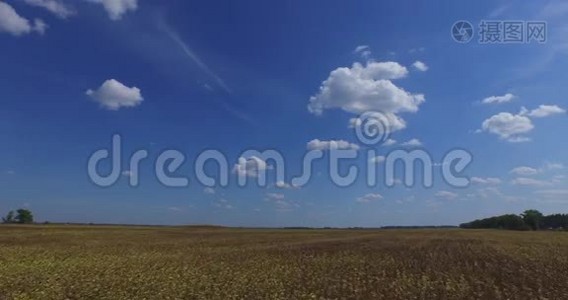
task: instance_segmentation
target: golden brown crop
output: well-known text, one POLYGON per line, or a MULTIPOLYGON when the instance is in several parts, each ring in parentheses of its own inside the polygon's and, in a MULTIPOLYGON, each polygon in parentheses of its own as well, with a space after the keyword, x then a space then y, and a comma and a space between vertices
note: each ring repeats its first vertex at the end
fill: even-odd
POLYGON ((291 230, 155 227, 53 226, 0 226, 0 299, 390 299, 568 299, 568 234, 560 232, 533 232, 441 230, 291 230))

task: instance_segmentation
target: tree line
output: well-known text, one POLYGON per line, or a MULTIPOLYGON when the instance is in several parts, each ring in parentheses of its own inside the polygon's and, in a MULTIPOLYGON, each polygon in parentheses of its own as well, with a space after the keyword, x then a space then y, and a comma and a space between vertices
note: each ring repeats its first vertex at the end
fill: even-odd
POLYGON ((459 228, 472 229, 497 229, 520 230, 549 230, 553 229, 557 230, 559 229, 568 230, 568 214, 560 214, 544 215, 537 210, 531 209, 526 211, 519 215, 513 214, 509 214, 482 219, 475 220, 471 222, 461 224, 459 228))
POLYGON ((34 219, 33 215, 31 211, 27 209, 19 209, 14 212, 15 211, 9 211, 6 216, 2 218, 2 223, 7 224, 30 224, 34 223, 34 219))

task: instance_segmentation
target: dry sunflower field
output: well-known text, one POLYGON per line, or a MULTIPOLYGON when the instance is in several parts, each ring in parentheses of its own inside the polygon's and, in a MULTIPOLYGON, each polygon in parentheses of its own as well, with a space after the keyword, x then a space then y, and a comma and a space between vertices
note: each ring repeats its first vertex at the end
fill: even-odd
POLYGON ((524 232, 446 229, 433 230, 296 230, 175 227, 138 227, 38 225, 32 226, 0 226, 0 299, 294 299, 568 299, 568 234, 564 232, 524 232))

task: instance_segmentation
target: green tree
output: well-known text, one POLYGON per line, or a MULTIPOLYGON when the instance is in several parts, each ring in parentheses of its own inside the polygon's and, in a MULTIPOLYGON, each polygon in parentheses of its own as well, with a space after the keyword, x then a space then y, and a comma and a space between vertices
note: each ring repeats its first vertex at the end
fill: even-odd
POLYGON ((3 223, 14 223, 14 211, 9 211, 7 215, 5 216, 7 217, 3 217, 2 220, 3 223))
POLYGON ((30 224, 34 222, 33 215, 31 211, 27 209, 19 209, 15 212, 17 212, 17 216, 15 218, 16 222, 22 224, 30 224))
POLYGON ((531 209, 532 210, 527 210, 521 214, 522 217, 525 223, 526 224, 534 230, 538 230, 540 229, 543 218, 544 217, 542 213, 537 210, 531 209))

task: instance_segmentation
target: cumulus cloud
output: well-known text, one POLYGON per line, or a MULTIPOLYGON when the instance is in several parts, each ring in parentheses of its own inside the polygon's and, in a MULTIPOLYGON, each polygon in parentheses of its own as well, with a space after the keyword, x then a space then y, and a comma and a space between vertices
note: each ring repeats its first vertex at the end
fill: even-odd
POLYGON ((502 139, 511 142, 523 142, 531 140, 521 135, 527 133, 534 129, 534 125, 529 117, 520 114, 514 115, 507 112, 501 112, 483 121, 482 126, 482 130, 497 135, 502 139))
POLYGON ((537 187, 541 187, 548 186, 552 185, 552 183, 545 181, 532 178, 520 177, 512 180, 511 183, 514 185, 532 186, 537 187))
POLYGON ((453 192, 447 191, 440 191, 435 194, 436 197, 443 198, 448 200, 452 200, 457 198, 458 196, 458 194, 453 192))
POLYGON ((238 160, 238 162, 234 167, 233 171, 240 176, 258 177, 260 173, 272 168, 262 159, 255 156, 248 157, 250 158, 240 157, 238 160))
POLYGON ((327 141, 323 140, 315 139, 307 143, 307 149, 310 150, 323 150, 321 151, 328 150, 347 150, 349 149, 354 150, 358 150, 359 146, 355 144, 342 140, 331 140, 327 141))
POLYGON ((405 142, 401 143, 402 146, 416 147, 424 145, 422 143, 419 139, 414 138, 410 140, 405 142))
POLYGON ((486 177, 488 178, 475 177, 473 177, 470 179, 471 183, 477 184, 488 185, 497 185, 501 183, 501 180, 498 178, 486 177))
POLYGON ((123 107, 133 107, 139 105, 143 100, 140 89, 136 87, 128 87, 114 79, 108 79, 96 90, 87 90, 86 94, 105 108, 111 110, 117 110, 123 107))
POLYGON ((378 200, 383 198, 382 195, 381 195, 377 193, 370 193, 356 199, 356 202, 361 203, 367 203, 378 200))
POLYGON ((403 121, 398 117, 398 113, 411 112, 417 112, 420 106, 425 100, 424 95, 410 93, 395 85, 392 80, 403 78, 407 76, 408 72, 407 68, 395 62, 379 62, 370 61, 363 65, 355 62, 350 68, 346 67, 337 68, 330 73, 328 78, 322 82, 318 93, 309 99, 308 111, 316 115, 320 115, 327 109, 338 108, 351 113, 358 114, 369 111, 377 111, 389 116, 402 128, 403 121))
POLYGON ((536 169, 531 167, 525 166, 520 166, 511 170, 510 173, 512 174, 524 176, 528 176, 535 175, 539 173, 539 170, 536 169))
POLYGON ((283 181, 277 181, 275 184, 276 187, 280 189, 295 189, 300 188, 292 184, 287 183, 283 181))
POLYGON ((22 0, 27 4, 33 6, 44 8, 56 16, 62 19, 65 19, 75 14, 75 11, 62 2, 57 0, 22 0))
POLYGON ((40 19, 36 19, 32 22, 29 20, 19 15, 13 7, 6 3, 0 1, 0 32, 5 32, 15 36, 19 36, 27 34, 34 32, 41 34, 43 34, 47 28, 47 24, 40 19))
POLYGON ((424 72, 428 70, 430 68, 423 62, 419 61, 415 61, 412 65, 416 70, 424 72))
POLYGON ((501 96, 492 96, 485 98, 480 102, 483 104, 495 104, 504 103, 512 101, 515 97, 513 94, 509 93, 506 94, 501 96))
POLYGON ((531 117, 538 118, 546 117, 557 114, 565 114, 566 110, 556 105, 540 105, 538 108, 534 109, 529 112, 526 112, 527 115, 531 117))
POLYGON ((524 107, 523 106, 518 114, 513 114, 506 112, 502 112, 483 121, 482 128, 477 132, 484 131, 498 135, 502 139, 511 142, 523 142, 530 141, 530 139, 523 135, 535 129, 531 118, 541 118, 559 114, 565 114, 566 110, 556 105, 540 105, 537 109, 529 110, 524 107))
POLYGON ((111 20, 120 20, 124 14, 130 11, 136 11, 138 7, 138 0, 86 0, 93 3, 101 4, 103 6, 111 20))

